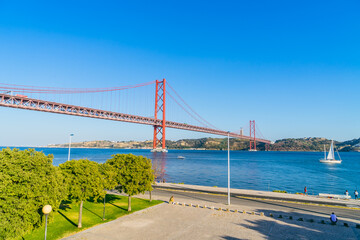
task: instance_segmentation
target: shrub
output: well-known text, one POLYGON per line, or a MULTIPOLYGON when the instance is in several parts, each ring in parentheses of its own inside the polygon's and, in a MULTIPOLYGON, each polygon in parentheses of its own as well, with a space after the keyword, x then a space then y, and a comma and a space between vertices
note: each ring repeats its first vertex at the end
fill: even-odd
POLYGON ((286 193, 288 192, 284 190, 273 190, 273 192, 286 193))

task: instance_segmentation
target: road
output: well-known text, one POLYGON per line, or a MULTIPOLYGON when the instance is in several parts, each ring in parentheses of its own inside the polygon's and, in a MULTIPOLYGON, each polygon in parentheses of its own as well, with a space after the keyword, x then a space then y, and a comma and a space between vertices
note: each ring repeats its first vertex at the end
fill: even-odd
MULTIPOLYGON (((240 196, 231 196, 231 209, 247 210, 251 211, 262 212, 266 214, 283 215, 305 216, 305 218, 311 218, 315 216, 327 218, 333 212, 341 219, 347 220, 356 223, 360 223, 360 210, 348 208, 332 206, 323 206, 307 204, 301 204, 282 201, 245 198, 240 196)), ((200 204, 212 204, 215 206, 222 206, 226 207, 227 197, 226 195, 212 194, 201 193, 178 190, 164 189, 157 189, 155 188, 153 192, 153 197, 163 200, 169 200, 170 196, 174 196, 175 201, 182 201, 187 203, 200 204)))

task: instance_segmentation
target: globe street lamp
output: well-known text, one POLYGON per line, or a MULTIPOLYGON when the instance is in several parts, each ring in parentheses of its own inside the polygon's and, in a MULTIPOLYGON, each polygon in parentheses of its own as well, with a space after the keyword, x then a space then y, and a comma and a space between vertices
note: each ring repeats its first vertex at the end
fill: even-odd
POLYGON ((47 221, 49 213, 52 211, 52 207, 49 205, 45 205, 42 209, 42 211, 45 215, 45 240, 46 240, 47 234, 47 221))
POLYGON ((74 136, 74 134, 70 134, 69 140, 69 144, 68 157, 68 162, 70 160, 70 156, 71 142, 72 136, 74 136))

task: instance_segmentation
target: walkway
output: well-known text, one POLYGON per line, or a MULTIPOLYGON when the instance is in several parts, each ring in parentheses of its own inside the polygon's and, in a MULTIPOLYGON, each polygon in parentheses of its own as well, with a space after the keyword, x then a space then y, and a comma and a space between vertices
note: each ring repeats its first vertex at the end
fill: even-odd
MULTIPOLYGON (((328 215, 315 211, 307 211, 304 204, 293 204, 297 207, 289 211, 287 208, 270 206, 269 208, 264 208, 261 202, 254 202, 244 205, 243 202, 237 202, 234 197, 230 210, 238 209, 240 212, 229 212, 209 209, 212 207, 225 209, 227 206, 221 203, 227 200, 222 196, 197 193, 193 194, 186 192, 177 191, 173 192, 166 190, 156 190, 153 195, 155 199, 168 200, 171 195, 175 196, 175 202, 191 204, 200 204, 199 208, 187 206, 164 204, 133 214, 123 217, 111 222, 97 226, 68 238, 73 240, 112 239, 213 239, 360 239, 360 229, 355 228, 355 224, 360 222, 353 219, 349 213, 349 219, 344 218, 335 226, 329 225, 327 219, 328 215), (250 214, 253 211, 259 213, 260 211, 265 213, 265 216, 255 215, 250 214), (344 227, 344 222, 348 223, 351 227, 344 227), (327 224, 322 224, 320 220, 325 220, 327 224), (242 210, 246 210, 247 214, 240 213, 242 210), (209 198, 209 196, 214 196, 219 198, 209 198), (298 221, 301 217, 304 221, 298 221), (207 208, 202 208, 205 204, 207 208), (269 217, 271 213, 274 217, 269 217)), ((327 209, 331 211, 332 207, 327 209)), ((345 209, 349 211, 353 210, 345 209)))

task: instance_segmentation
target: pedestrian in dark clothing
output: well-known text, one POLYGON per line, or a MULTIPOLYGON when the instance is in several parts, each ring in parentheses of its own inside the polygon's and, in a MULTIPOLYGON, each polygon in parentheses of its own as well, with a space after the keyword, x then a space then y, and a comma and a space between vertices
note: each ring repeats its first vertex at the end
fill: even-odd
POLYGON ((330 216, 330 220, 333 225, 335 225, 337 223, 338 219, 336 215, 335 216, 334 211, 330 216))
POLYGON ((359 191, 355 190, 354 195, 355 195, 355 199, 358 199, 358 192, 359 191))
POLYGON ((305 186, 304 190, 304 194, 307 195, 307 187, 305 186))

